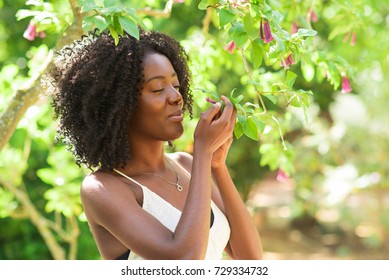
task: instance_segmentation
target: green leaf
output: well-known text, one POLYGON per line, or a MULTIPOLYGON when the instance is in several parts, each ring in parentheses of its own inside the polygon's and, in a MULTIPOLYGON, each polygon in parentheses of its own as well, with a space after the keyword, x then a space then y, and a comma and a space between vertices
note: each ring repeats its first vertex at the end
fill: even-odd
POLYGON ((115 41, 116 46, 117 45, 119 41, 119 37, 117 32, 113 26, 111 25, 109 25, 110 34, 111 34, 115 41))
POLYGON ((222 27, 233 21, 235 17, 235 15, 229 11, 225 9, 221 9, 219 13, 219 22, 221 27, 222 27))
POLYGON ((81 13, 85 13, 99 8, 95 3, 86 3, 86 4, 82 6, 80 11, 81 13))
POLYGON ((251 59, 253 63, 254 67, 254 68, 258 68, 261 66, 263 59, 263 52, 261 47, 254 41, 251 45, 251 59))
POLYGON ((332 40, 339 35, 341 35, 347 33, 348 30, 342 25, 338 25, 334 27, 328 36, 328 40, 332 40))
POLYGON ((11 81, 15 78, 18 73, 20 68, 16 65, 14 64, 10 64, 5 66, 1 69, 0 76, 0 78, 3 79, 11 81))
POLYGON ((112 18, 113 18, 113 23, 112 23, 114 28, 118 34, 118 35, 123 36, 124 34, 123 30, 123 26, 122 26, 119 21, 119 17, 116 13, 112 18))
POLYGON ((258 139, 258 129, 256 124, 252 117, 248 117, 246 121, 243 126, 243 131, 246 136, 252 139, 257 141, 258 139))
POLYGON ((250 106, 255 108, 259 108, 259 106, 260 105, 249 102, 247 102, 243 105, 246 106, 250 106))
POLYGON ((298 35, 301 36, 314 36, 318 33, 317 32, 316 30, 308 29, 304 29, 300 28, 298 31, 298 35))
POLYGON ((115 13, 119 13, 121 12, 123 8, 118 6, 111 6, 109 7, 104 8, 100 9, 99 8, 100 13, 104 15, 111 15, 115 13))
POLYGON ((262 133, 264 131, 266 124, 258 118, 254 116, 252 118, 256 125, 258 131, 260 131, 262 133))
POLYGON ((52 185, 56 185, 56 182, 58 178, 57 174, 56 174, 54 169, 50 168, 42 168, 37 171, 37 174, 40 179, 47 184, 52 185))
POLYGON ((82 29, 86 32, 90 30, 94 24, 94 16, 88 16, 84 18, 82 22, 82 29))
POLYGON ((328 79, 329 79, 330 83, 334 85, 334 89, 338 88, 340 86, 341 76, 338 70, 333 62, 329 62, 328 65, 328 74, 330 75, 327 75, 328 79))
POLYGON ((108 18, 98 15, 97 14, 94 18, 94 23, 95 23, 97 28, 101 31, 104 31, 111 23, 110 18, 108 18))
POLYGON ((195 88, 195 90, 201 90, 203 93, 210 94, 215 101, 219 101, 220 97, 219 96, 216 92, 209 90, 201 88, 195 88))
POLYGON ((243 22, 244 28, 249 37, 254 40, 254 39, 258 38, 259 34, 259 32, 255 27, 253 21, 253 19, 250 13, 249 13, 243 18, 243 22))
POLYGON ((104 7, 112 7, 117 5, 118 3, 118 1, 116 0, 104 0, 104 7))
POLYGON ((233 40, 235 41, 237 48, 243 48, 248 39, 248 35, 244 32, 240 32, 242 33, 235 33, 232 37, 233 40))
POLYGON ((139 39, 139 30, 137 25, 130 17, 126 16, 119 16, 118 18, 121 25, 126 32, 132 36, 137 39, 139 39))
POLYGON ((271 94, 263 94, 263 96, 270 100, 273 104, 276 104, 278 100, 277 101, 277 97, 271 94))
POLYGON ((297 77, 297 75, 293 72, 288 70, 287 72, 286 81, 287 86, 291 89, 292 88, 295 81, 297 77))
POLYGON ((199 3, 198 7, 200 10, 204 10, 208 8, 210 6, 212 6, 218 3, 220 1, 218 0, 203 0, 199 3))
POLYGON ((4 218, 7 217, 12 214, 13 211, 18 207, 18 203, 15 201, 14 196, 12 193, 7 190, 3 188, 0 188, 0 218, 4 218))
POLYGON ((44 5, 44 1, 42 0, 28 0, 27 2, 26 0, 26 5, 30 5, 39 7, 44 5))
POLYGON ((239 49, 244 47, 244 45, 248 39, 248 36, 244 29, 244 28, 243 24, 239 23, 236 23, 230 28, 229 33, 239 49))
POLYGON ((208 2, 207 0, 203 0, 198 4, 198 8, 201 10, 206 10, 208 6, 208 2))
POLYGON ((247 120, 247 116, 243 114, 238 113, 237 115, 237 119, 239 123, 243 125, 246 121, 247 120))
POLYGON ((237 122, 235 125, 234 130, 234 134, 237 139, 238 139, 244 134, 243 129, 243 128, 240 122, 237 122))
POLYGON ((17 11, 16 16, 17 20, 19 21, 25 18, 29 17, 33 17, 39 14, 41 12, 39 11, 34 11, 23 9, 21 9, 17 11))
POLYGON ((144 30, 148 30, 147 26, 144 23, 138 16, 135 10, 136 9, 131 8, 127 8, 126 11, 130 17, 134 19, 144 30))
POLYGON ((303 63, 302 62, 301 67, 302 74, 304 78, 307 82, 311 82, 313 79, 315 75, 315 70, 313 65, 309 63, 303 63))

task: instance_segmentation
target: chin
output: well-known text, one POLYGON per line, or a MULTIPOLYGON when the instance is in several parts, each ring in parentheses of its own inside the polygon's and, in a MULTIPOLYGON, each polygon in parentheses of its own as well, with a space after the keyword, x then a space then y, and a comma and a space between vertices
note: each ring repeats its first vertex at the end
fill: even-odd
POLYGON ((183 135, 184 132, 183 127, 181 130, 176 132, 171 138, 171 139, 168 140, 173 141, 179 138, 183 135))

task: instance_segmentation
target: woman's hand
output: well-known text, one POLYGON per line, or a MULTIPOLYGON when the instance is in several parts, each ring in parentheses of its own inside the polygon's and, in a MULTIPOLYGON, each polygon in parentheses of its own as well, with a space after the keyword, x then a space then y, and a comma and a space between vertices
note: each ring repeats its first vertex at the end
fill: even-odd
POLYGON ((211 167, 214 169, 218 168, 224 165, 225 164, 229 149, 233 141, 233 137, 232 136, 223 144, 213 153, 212 158, 211 167))
POLYGON ((196 127, 194 135, 195 141, 195 146, 200 145, 202 150, 213 154, 217 151, 214 164, 218 165, 222 159, 224 161, 231 143, 228 143, 232 137, 235 124, 236 115, 236 111, 228 98, 223 95, 221 98, 225 104, 225 107, 219 118, 221 107, 220 101, 214 104, 206 111, 201 114, 199 121, 196 127))

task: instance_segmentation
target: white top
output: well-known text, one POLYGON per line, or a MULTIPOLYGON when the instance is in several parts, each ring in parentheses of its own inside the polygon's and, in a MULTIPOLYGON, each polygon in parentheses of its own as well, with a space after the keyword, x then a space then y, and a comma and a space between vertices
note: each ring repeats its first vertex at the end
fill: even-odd
MULTIPOLYGON (((173 232, 174 232, 181 216, 181 211, 176 208, 157 194, 130 177, 126 176, 125 177, 141 187, 143 191, 143 203, 142 208, 159 220, 162 224, 173 232)), ((206 260, 213 260, 222 259, 224 250, 228 242, 230 235, 230 229, 229 224, 225 216, 213 201, 211 201, 211 207, 214 216, 213 223, 210 229, 207 251, 205 257, 206 260)), ((128 258, 130 260, 141 260, 142 258, 131 251, 128 258)), ((124 175, 118 172, 119 174, 124 175)))

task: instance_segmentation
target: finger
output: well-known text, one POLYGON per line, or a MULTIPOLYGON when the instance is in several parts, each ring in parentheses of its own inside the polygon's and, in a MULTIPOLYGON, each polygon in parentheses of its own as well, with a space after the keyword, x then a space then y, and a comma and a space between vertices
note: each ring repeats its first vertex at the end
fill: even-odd
POLYGON ((224 112, 225 110, 227 115, 231 109, 232 111, 230 115, 230 119, 229 120, 233 127, 235 126, 237 111, 233 104, 232 103, 227 97, 223 96, 220 98, 225 102, 226 106, 226 108, 222 111, 224 112), (227 112, 226 110, 227 108, 227 112))
POLYGON ((201 114, 201 118, 209 123, 213 122, 212 121, 217 115, 220 112, 221 108, 221 103, 219 102, 214 103, 211 107, 201 114))
POLYGON ((226 97, 225 96, 221 96, 221 98, 225 105, 225 107, 222 114, 221 119, 222 117, 225 121, 229 121, 229 120, 234 110, 234 107, 230 100, 226 97))
POLYGON ((237 114, 237 110, 234 108, 233 112, 231 116, 231 121, 235 127, 236 118, 237 114))

